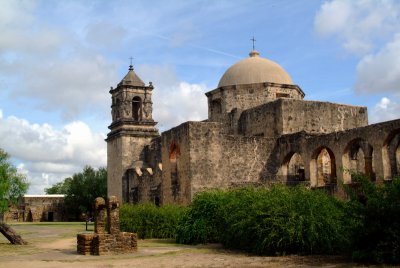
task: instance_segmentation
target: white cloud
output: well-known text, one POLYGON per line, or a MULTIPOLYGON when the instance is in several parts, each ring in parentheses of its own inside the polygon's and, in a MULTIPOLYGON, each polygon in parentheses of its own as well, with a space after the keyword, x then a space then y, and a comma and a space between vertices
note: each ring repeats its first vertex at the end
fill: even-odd
POLYGON ((400 103, 399 103, 394 100, 392 100, 396 97, 392 97, 392 99, 386 98, 388 97, 383 97, 374 107, 372 111, 372 113, 370 113, 371 123, 374 123, 386 121, 400 118, 400 103))
POLYGON ((385 45, 378 53, 365 56, 357 65, 357 77, 355 86, 356 92, 365 93, 386 91, 388 92, 400 92, 400 34, 395 36, 393 41, 385 45))
POLYGON ((334 36, 339 39, 345 49, 350 52, 358 55, 362 55, 371 51, 374 47, 375 41, 384 40, 391 37, 393 33, 399 32, 398 26, 400 23, 400 3, 392 0, 355 0, 351 1, 343 0, 332 0, 334 1, 325 2, 317 13, 315 19, 314 24, 316 32, 323 36, 334 36))
POLYGON ((18 169, 26 173, 31 184, 30 193, 42 193, 44 188, 48 187, 64 178, 82 170, 85 165, 90 165, 94 167, 106 166, 106 144, 104 140, 105 135, 100 133, 93 133, 90 129, 88 125, 83 122, 77 121, 71 122, 60 129, 56 129, 48 124, 33 124, 26 120, 12 116, 7 117, 0 117, 0 148, 2 148, 20 162, 18 169))
POLYGON ((354 88, 358 93, 392 92, 400 91, 400 2, 392 0, 356 0, 352 1, 340 0, 333 0, 323 4, 316 15, 314 23, 316 32, 325 36, 335 36, 342 45, 345 50, 360 56, 356 72, 356 80, 354 88))
POLYGON ((197 121, 206 119, 208 114, 207 105, 207 99, 204 93, 210 90, 203 84, 191 84, 183 81, 179 81, 173 68, 167 65, 158 66, 148 65, 139 66, 137 73, 147 84, 147 81, 157 81, 154 85, 155 88, 153 92, 153 117, 155 121, 159 122, 158 127, 163 131, 187 121, 197 121))

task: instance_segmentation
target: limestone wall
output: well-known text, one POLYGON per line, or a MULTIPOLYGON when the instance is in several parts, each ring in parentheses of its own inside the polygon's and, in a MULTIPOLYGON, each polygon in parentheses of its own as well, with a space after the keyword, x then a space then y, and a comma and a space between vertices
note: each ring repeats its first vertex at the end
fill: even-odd
POLYGON ((181 203, 185 204, 191 201, 195 193, 208 189, 217 188, 227 188, 240 185, 253 184, 259 184, 264 175, 265 162, 275 141, 271 139, 259 137, 247 137, 231 135, 225 135, 222 123, 212 122, 187 122, 162 134, 163 173, 162 188, 163 203, 181 203), (180 149, 176 158, 176 174, 174 174, 175 163, 171 159, 177 146, 180 149), (176 180, 178 191, 174 193, 174 178, 176 180))
POLYGON ((161 151, 162 157, 162 176, 161 195, 162 203, 175 203, 188 204, 191 200, 192 194, 190 184, 191 173, 190 158, 189 130, 190 126, 194 122, 187 122, 168 131, 162 133, 162 139, 161 143, 162 147, 161 151))
POLYGON ((151 143, 153 137, 139 137, 126 135, 122 135, 122 136, 108 140, 107 145, 107 185, 108 195, 112 195, 117 196, 118 200, 123 200, 122 185, 122 179, 128 169, 133 168, 136 161, 143 161, 145 157, 145 153, 144 148, 151 143))
POLYGON ((31 222, 48 221, 63 221, 67 219, 67 215, 64 203, 64 196, 58 195, 26 195, 22 198, 20 207, 22 208, 23 212, 23 220, 31 222))
POLYGON ((327 102, 309 101, 289 99, 279 99, 245 111, 241 115, 239 121, 239 132, 247 136, 254 136, 277 137, 281 135, 303 131, 310 133, 330 133, 368 125, 367 108, 363 107, 335 104, 327 102))

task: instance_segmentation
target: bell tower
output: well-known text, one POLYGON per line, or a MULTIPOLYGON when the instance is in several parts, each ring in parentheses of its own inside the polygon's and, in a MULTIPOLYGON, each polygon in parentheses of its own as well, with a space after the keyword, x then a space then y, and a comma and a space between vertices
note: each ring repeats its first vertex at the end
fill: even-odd
POLYGON ((125 172, 132 167, 134 162, 144 161, 144 147, 150 143, 152 139, 159 136, 158 129, 155 127, 157 123, 152 119, 152 93, 154 88, 151 81, 147 87, 144 82, 137 76, 131 63, 127 74, 115 88, 111 87, 110 93, 112 100, 111 108, 112 122, 109 127, 110 131, 107 136, 107 166, 108 176, 107 180, 108 196, 116 196, 119 200, 123 200, 122 196, 123 178, 125 172))

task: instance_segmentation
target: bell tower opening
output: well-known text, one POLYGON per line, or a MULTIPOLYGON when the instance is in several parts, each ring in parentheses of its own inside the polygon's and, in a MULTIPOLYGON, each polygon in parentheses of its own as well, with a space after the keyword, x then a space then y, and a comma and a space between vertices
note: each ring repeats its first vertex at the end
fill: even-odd
POLYGON ((142 101, 140 97, 136 96, 135 96, 132 101, 132 115, 134 120, 136 121, 140 121, 142 118, 141 113, 142 115, 142 101))

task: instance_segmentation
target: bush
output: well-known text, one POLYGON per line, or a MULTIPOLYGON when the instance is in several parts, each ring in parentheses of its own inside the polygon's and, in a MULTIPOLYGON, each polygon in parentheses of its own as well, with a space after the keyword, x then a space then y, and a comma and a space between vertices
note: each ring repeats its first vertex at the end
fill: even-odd
POLYGON ((221 230, 225 225, 223 221, 224 217, 220 214, 223 210, 224 199, 226 194, 221 190, 215 190, 211 191, 198 193, 194 198, 189 208, 179 224, 177 230, 177 242, 185 244, 193 244, 215 242, 219 242, 220 240, 218 236, 221 230))
POLYGON ((185 207, 174 205, 167 205, 160 207, 158 207, 153 204, 147 203, 143 204, 132 205, 126 204, 122 205, 120 211, 120 221, 121 231, 136 232, 140 238, 144 239, 147 238, 175 238, 176 234, 176 230, 178 223, 181 219, 185 211, 185 207))
POLYGON ((300 187, 290 187, 278 185, 268 188, 245 188, 226 191, 214 191, 200 194, 196 196, 187 213, 178 227, 177 242, 186 243, 220 242, 225 246, 229 248, 241 249, 253 253, 270 255, 296 253, 306 254, 317 253, 337 253, 347 245, 348 229, 343 221, 344 215, 343 203, 319 191, 313 191, 300 187))
POLYGON ((346 189, 350 197, 349 210, 352 214, 351 217, 355 221, 352 237, 352 254, 353 260, 358 261, 399 264, 400 258, 400 178, 395 178, 390 182, 380 185, 370 182, 365 176, 353 174, 352 179, 358 187, 351 189, 346 189))

